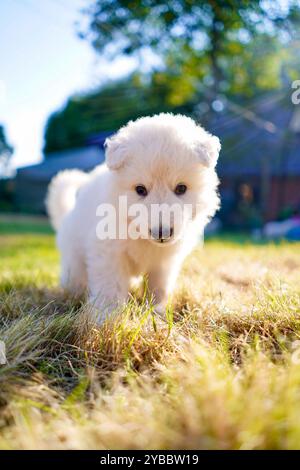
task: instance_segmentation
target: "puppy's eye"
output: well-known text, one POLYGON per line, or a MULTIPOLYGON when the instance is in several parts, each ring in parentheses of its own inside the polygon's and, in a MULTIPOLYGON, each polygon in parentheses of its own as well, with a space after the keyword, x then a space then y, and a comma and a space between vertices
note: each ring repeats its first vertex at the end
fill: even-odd
POLYGON ((185 194, 185 193, 187 190, 187 186, 184 184, 178 184, 175 189, 175 194, 179 196, 185 194))
POLYGON ((143 197, 147 196, 148 192, 145 186, 143 185, 137 185, 135 189, 136 193, 140 196, 144 196, 143 197))

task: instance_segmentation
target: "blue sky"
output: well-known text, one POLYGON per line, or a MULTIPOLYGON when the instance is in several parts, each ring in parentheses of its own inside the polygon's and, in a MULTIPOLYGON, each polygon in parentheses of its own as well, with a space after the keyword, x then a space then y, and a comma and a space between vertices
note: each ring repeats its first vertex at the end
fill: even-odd
POLYGON ((122 58, 110 64, 96 55, 90 45, 76 36, 75 21, 82 18, 80 11, 82 7, 89 4, 89 0, 0 0, 0 123, 4 123, 10 143, 15 147, 13 166, 21 166, 37 162, 42 159, 43 136, 46 120, 50 113, 61 107, 72 93, 87 90, 108 79, 124 75, 134 68, 135 64, 133 60, 122 58))

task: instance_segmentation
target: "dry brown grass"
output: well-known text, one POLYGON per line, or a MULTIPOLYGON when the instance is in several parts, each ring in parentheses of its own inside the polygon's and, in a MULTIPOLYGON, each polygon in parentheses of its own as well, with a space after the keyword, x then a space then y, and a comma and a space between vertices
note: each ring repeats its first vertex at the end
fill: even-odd
POLYGON ((118 319, 99 330, 87 321, 87 309, 82 300, 69 298, 57 287, 58 259, 52 235, 31 235, 20 233, 1 235, 0 297, 0 338, 6 342, 8 363, 0 368, 0 449, 47 449, 182 448, 233 449, 300 448, 300 244, 261 245, 239 244, 221 241, 211 241, 192 255, 186 263, 180 279, 176 296, 168 323, 152 317, 151 308, 132 300, 118 319))

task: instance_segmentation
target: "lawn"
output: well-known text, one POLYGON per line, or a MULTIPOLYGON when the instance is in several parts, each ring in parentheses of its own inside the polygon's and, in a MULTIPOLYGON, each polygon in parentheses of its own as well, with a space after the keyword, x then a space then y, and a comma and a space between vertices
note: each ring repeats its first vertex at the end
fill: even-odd
POLYGON ((43 220, 0 218, 0 340, 5 341, 8 363, 0 367, 0 449, 7 449, 150 449, 271 449, 300 449, 300 244, 283 243, 254 245, 248 239, 213 239, 197 249, 187 261, 178 283, 178 289, 169 312, 167 322, 152 317, 151 306, 132 299, 117 320, 99 330, 89 323, 83 299, 70 298, 58 288, 59 260, 51 230, 43 220))

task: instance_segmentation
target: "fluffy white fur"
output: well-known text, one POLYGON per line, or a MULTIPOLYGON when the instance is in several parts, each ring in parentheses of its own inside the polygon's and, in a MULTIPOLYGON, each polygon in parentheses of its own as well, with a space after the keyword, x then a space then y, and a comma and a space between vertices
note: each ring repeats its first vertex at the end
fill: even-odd
MULTIPOLYGON (((94 304, 100 324, 116 307, 126 302, 133 281, 142 275, 147 275, 149 291, 153 294, 159 312, 163 312, 174 287, 178 273, 185 258, 195 245, 209 219, 214 215, 219 203, 217 191, 218 181, 215 168, 220 149, 220 143, 217 137, 211 135, 189 118, 181 115, 162 114, 151 117, 145 117, 129 123, 106 142, 106 164, 100 166, 88 175, 76 170, 60 172, 50 184, 47 201, 48 213, 57 232, 57 242, 61 255, 61 285, 76 294, 88 290, 90 301, 94 304), (141 203, 150 208, 150 204, 193 204, 193 220, 184 222, 168 243, 160 243, 152 239, 98 240, 96 233, 96 227, 99 221, 95 211, 101 203, 112 203, 118 210, 118 199, 120 195, 127 195, 128 204, 141 203), (178 196, 173 192, 178 183, 184 183, 188 188, 185 194, 178 196), (140 183, 148 189, 148 194, 145 198, 138 195, 134 189, 140 183)), ((128 219, 120 223, 129 224, 128 219)))

